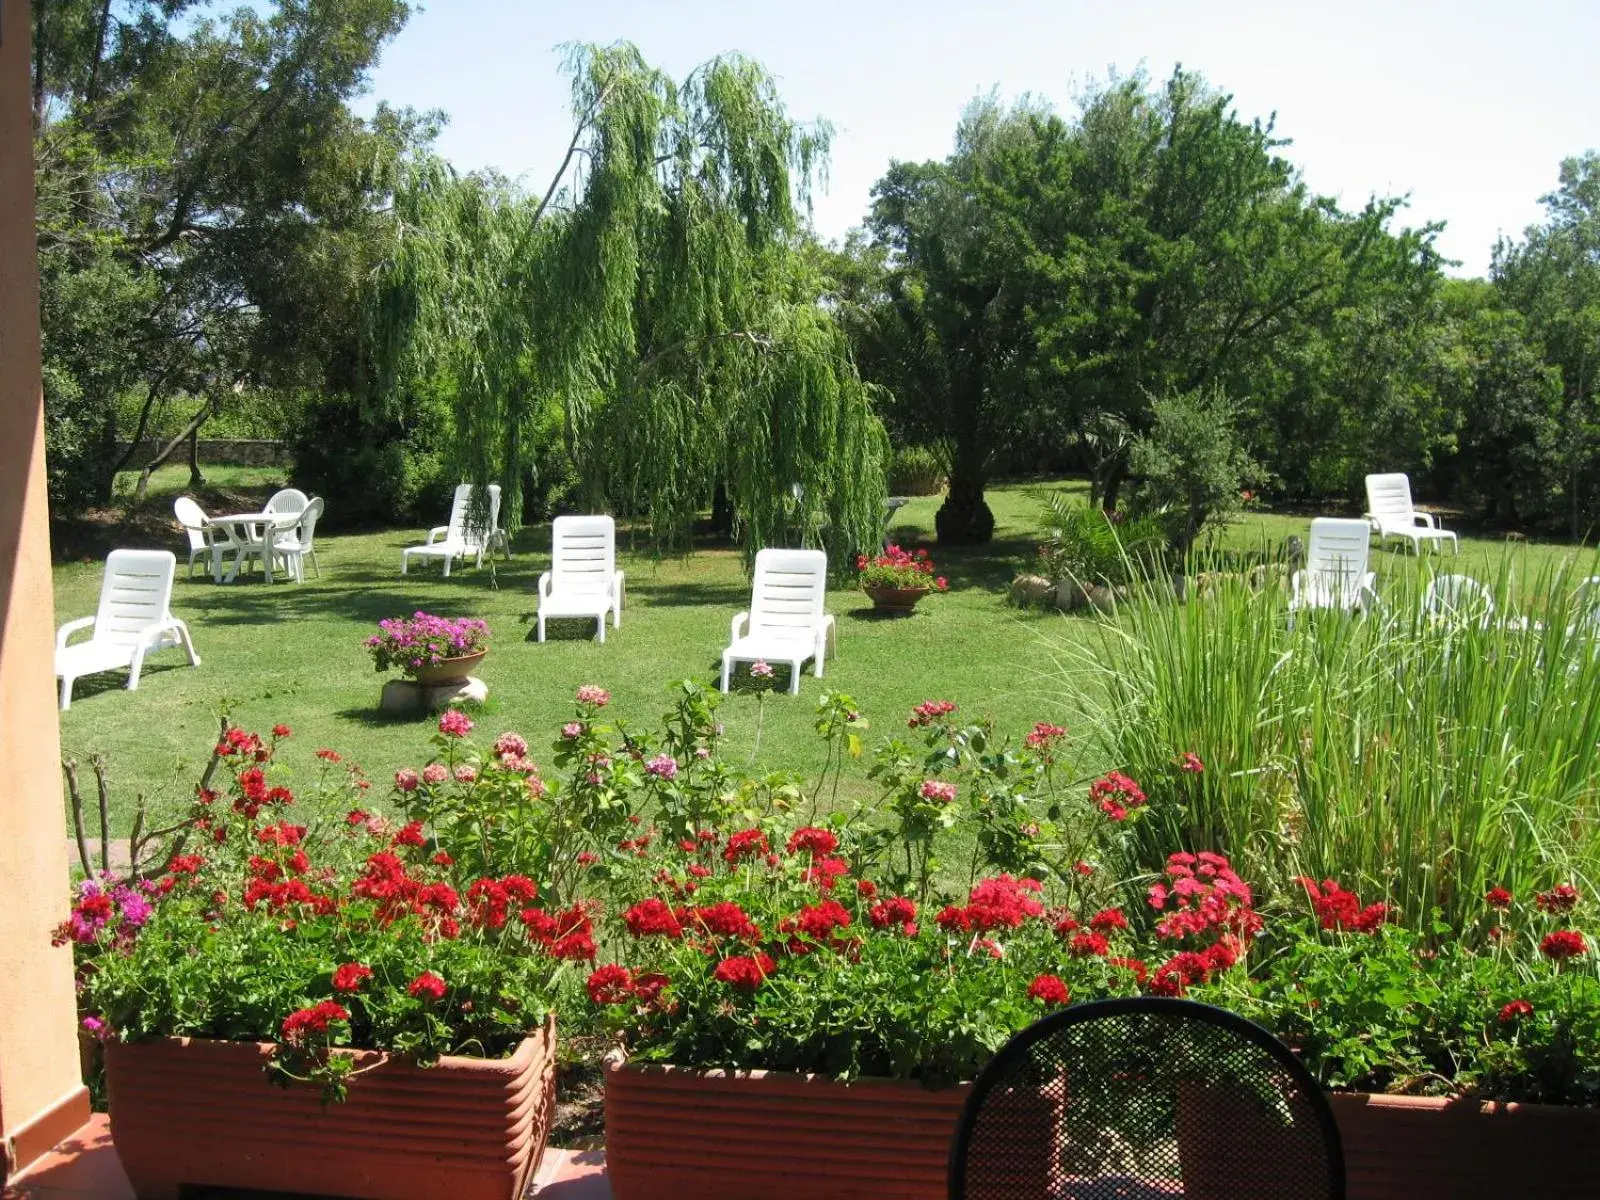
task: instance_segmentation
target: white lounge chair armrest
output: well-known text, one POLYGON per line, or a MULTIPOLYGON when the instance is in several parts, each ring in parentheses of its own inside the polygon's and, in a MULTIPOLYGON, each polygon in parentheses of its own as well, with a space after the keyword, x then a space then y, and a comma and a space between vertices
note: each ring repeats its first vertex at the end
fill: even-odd
POLYGON ((85 629, 92 628, 95 623, 95 617, 91 616, 74 620, 62 625, 58 631, 56 646, 58 650, 65 649, 71 634, 85 629))
POLYGON ((1308 577, 1307 571, 1303 568, 1295 571, 1291 577, 1291 588, 1292 598, 1298 599, 1305 587, 1308 577))
POLYGON ((551 572, 547 571, 541 573, 538 583, 538 593, 541 599, 548 599, 551 593, 552 576, 551 572))
POLYGON ((430 528, 425 544, 430 545, 434 544, 437 540, 447 535, 449 531, 449 526, 442 526, 430 528))
POLYGON ((749 611, 742 611, 733 617, 730 629, 730 641, 739 639, 742 629, 747 630, 750 616, 749 611))
POLYGON ((619 569, 614 572, 613 583, 613 594, 620 601, 625 595, 625 590, 624 571, 619 569))
POLYGON ((1433 514, 1419 511, 1414 511, 1412 514, 1413 523, 1419 523, 1424 527, 1430 529, 1434 529, 1438 527, 1437 519, 1433 514))

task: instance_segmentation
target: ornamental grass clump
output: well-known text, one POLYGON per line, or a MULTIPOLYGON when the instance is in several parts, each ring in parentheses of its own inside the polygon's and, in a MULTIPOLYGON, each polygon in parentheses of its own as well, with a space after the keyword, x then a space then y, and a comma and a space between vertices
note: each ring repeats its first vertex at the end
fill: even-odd
POLYGON ((408 677, 414 677, 419 669, 488 649, 490 632, 487 623, 478 619, 467 618, 453 619, 419 612, 408 618, 393 618, 379 621, 379 633, 366 639, 364 644, 373 656, 376 670, 380 672, 398 668, 408 677))
MULTIPOLYGON (((317 752, 324 766, 311 787, 293 787, 282 753, 285 739, 228 728, 214 751, 227 784, 201 788, 172 852, 145 878, 86 880, 57 939, 74 944, 84 1027, 102 1040, 179 1036, 278 1043, 272 1066, 284 1078, 316 1081, 333 1097, 341 1097, 353 1066, 345 1048, 390 1051, 427 1065, 446 1053, 495 1058, 509 1053, 545 1020, 554 977, 563 960, 593 958, 591 909, 547 904, 535 880, 478 858, 468 867, 417 823, 393 820, 364 807, 369 781, 330 749, 317 752)), ((480 787, 434 762, 425 773, 442 789, 480 787)), ((502 795, 512 784, 526 792, 532 764, 520 764, 495 785, 502 795)))
POLYGON ((1423 605, 1430 568, 1392 570, 1381 582, 1374 611, 1363 617, 1327 611, 1301 613, 1290 628, 1284 594, 1223 573, 1209 592, 1177 602, 1166 579, 1153 579, 1093 636, 1062 647, 1062 687, 1085 717, 1097 752, 1139 780, 1149 795, 1148 818, 1136 829, 1135 864, 1153 869, 1174 846, 1223 850, 1247 873, 1266 880, 1339 877, 1374 892, 1416 928, 1430 927, 1437 909, 1453 936, 1476 937, 1479 898, 1493 885, 1524 893, 1568 879, 1600 883, 1600 644, 1581 620, 1575 584, 1595 566, 1527 578, 1509 553, 1491 584, 1493 615, 1428 612, 1423 605), (1175 749, 1196 753, 1205 771, 1172 770, 1175 749))
POLYGON ((857 555, 858 583, 864 588, 925 589, 943 592, 948 590, 948 579, 935 574, 936 569, 927 550, 906 551, 897 545, 890 545, 876 556, 857 555))

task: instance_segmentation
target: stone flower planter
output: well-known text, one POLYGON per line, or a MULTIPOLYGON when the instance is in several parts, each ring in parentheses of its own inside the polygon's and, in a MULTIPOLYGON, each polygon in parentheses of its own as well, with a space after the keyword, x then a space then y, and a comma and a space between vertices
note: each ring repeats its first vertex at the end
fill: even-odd
POLYGON ((472 653, 452 658, 443 659, 435 663, 416 668, 414 677, 417 684, 423 687, 438 687, 464 684, 487 653, 487 648, 472 653))
POLYGON ((447 1196, 455 1200, 519 1200, 538 1166, 553 1115, 555 1086, 554 1018, 503 1060, 446 1057, 426 1070, 379 1052, 352 1052, 362 1073, 351 1080, 347 1101, 323 1105, 317 1086, 277 1086, 263 1072, 273 1045, 183 1038, 106 1046, 111 1135, 128 1177, 141 1200, 177 1200, 183 1184, 389 1200, 447 1196))
MULTIPOLYGON (((943 1200, 950 1145, 968 1085, 930 1092, 911 1082, 863 1079, 846 1085, 821 1077, 764 1071, 730 1072, 625 1063, 615 1054, 605 1062, 606 1163, 615 1200, 660 1200, 711 1195, 723 1200, 812 1200, 817 1197, 943 1200)), ((1343 1144, 1349 1200, 1492 1200, 1592 1195, 1600 1145, 1600 1109, 1361 1094, 1330 1095, 1343 1144)), ((1025 1172, 1025 1164, 1011 1163, 1012 1172, 1025 1172)))
POLYGON ((891 614, 908 615, 913 612, 918 601, 932 589, 925 587, 903 588, 863 585, 862 589, 871 599, 877 611, 891 614))

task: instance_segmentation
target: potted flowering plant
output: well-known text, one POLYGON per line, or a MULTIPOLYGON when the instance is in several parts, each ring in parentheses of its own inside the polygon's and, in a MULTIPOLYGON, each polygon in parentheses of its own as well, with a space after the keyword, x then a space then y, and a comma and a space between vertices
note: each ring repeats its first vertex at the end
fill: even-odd
POLYGON ((1600 1096, 1600 1067, 1579 1050, 1600 1027, 1600 983, 1586 963, 1592 945, 1575 921, 1576 889, 1564 886, 1532 898, 1519 922, 1510 895, 1486 897, 1486 915, 1505 931, 1488 954, 1401 926, 1393 909, 1330 880, 1274 880, 1266 903, 1225 854, 1173 850, 1152 875, 1131 858, 1153 802, 1206 772, 1198 753, 1175 753, 1164 779, 1077 775, 1065 766, 1066 730, 1043 722, 1013 748, 985 724, 965 724, 950 701, 927 701, 911 714, 912 740, 890 739, 877 755, 881 821, 842 811, 826 822, 796 820, 801 805, 747 806, 723 825, 665 837, 633 834, 612 876, 612 956, 589 975, 587 993, 624 1048, 606 1062, 606 1138, 611 1187, 618 1200, 700 1194, 943 1196, 949 1140, 970 1080, 1012 1034, 1052 1008, 1081 1000, 1140 994, 1190 996, 1238 1011, 1286 1038, 1327 1086, 1352 1090, 1334 1097, 1352 1177, 1371 1179, 1370 1195, 1458 1194, 1536 1151, 1547 1178, 1582 1179, 1600 1120, 1527 1100, 1587 1103, 1600 1096), (1385 1095, 1422 1086, 1447 1094, 1434 1097, 1385 1095), (674 1135, 687 1122, 700 1134, 694 1147, 674 1135), (1509 1108, 1481 1103, 1473 1094, 1519 1100, 1509 1108))
POLYGON ((891 545, 876 556, 858 555, 857 560, 860 587, 872 600, 876 610, 898 614, 909 614, 919 600, 930 591, 948 591, 948 581, 942 576, 935 576, 935 568, 926 549, 907 551, 896 545, 891 545))
MULTIPOLYGON (((477 859, 469 871, 418 822, 397 823, 356 805, 369 783, 333 750, 318 750, 319 778, 308 789, 293 788, 278 758, 290 730, 281 725, 267 738, 230 726, 214 751, 229 782, 199 791, 180 846, 151 878, 85 883, 59 938, 75 944, 85 1029, 103 1041, 113 1138, 140 1197, 176 1197, 184 1184, 397 1199, 422 1194, 516 1199, 536 1169, 554 1108, 554 1033, 548 998, 563 960, 594 955, 588 910, 547 905, 534 881, 477 859)), ((531 763, 497 758, 476 770, 445 773, 436 759, 423 772, 439 786, 492 792, 505 804, 538 780, 531 763)), ((472 727, 463 713, 451 710, 440 720, 439 742, 457 747, 472 727)))
POLYGON ((441 686, 465 681, 488 651, 489 629, 484 621, 470 618, 452 619, 418 611, 411 618, 391 618, 379 622, 379 632, 364 641, 379 672, 400 668, 405 676, 424 686, 441 686))

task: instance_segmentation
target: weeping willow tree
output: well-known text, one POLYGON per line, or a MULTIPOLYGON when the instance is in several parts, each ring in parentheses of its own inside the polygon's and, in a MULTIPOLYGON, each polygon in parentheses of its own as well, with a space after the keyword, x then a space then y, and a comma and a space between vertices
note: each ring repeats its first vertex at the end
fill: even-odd
MULTIPOLYGON (((724 495, 746 550, 787 541, 824 542, 836 560, 879 536, 887 441, 841 330, 819 301, 822 286, 798 253, 802 210, 827 149, 828 130, 790 121, 765 70, 741 56, 717 57, 679 84, 647 65, 631 45, 576 47, 569 56, 575 128, 564 159, 543 194, 529 193, 497 176, 460 176, 436 159, 413 164, 397 194, 395 248, 369 300, 367 322, 379 391, 390 401, 426 384, 454 396, 457 464, 469 478, 514 484, 532 467, 544 437, 558 436, 576 471, 585 503, 643 517, 658 545, 682 544, 697 513, 724 495)), ((520 487, 510 486, 506 518, 520 519, 520 487)))

